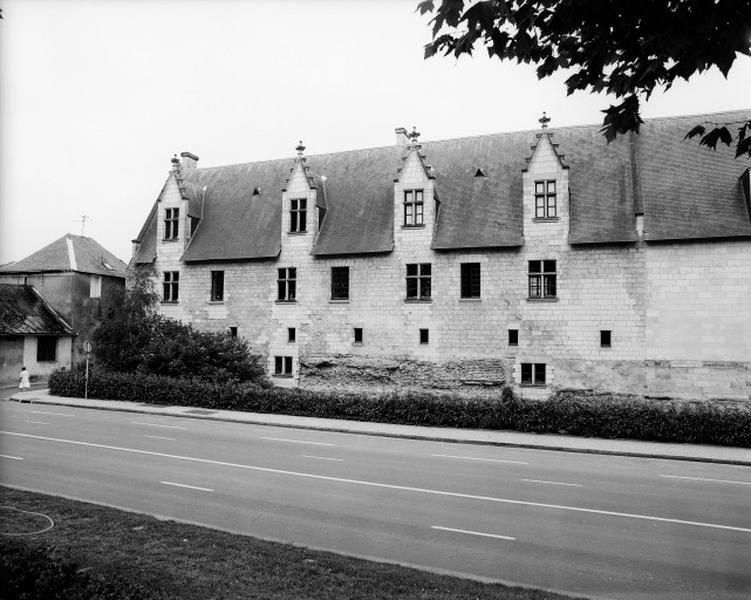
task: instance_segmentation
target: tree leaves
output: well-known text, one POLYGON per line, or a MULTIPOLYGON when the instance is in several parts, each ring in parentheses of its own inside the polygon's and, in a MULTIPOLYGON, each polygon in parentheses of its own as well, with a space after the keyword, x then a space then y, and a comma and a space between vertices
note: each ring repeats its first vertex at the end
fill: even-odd
MULTIPOLYGON (((423 0, 416 6, 419 14, 432 14, 433 41, 425 46, 425 58, 432 57, 440 51, 445 55, 470 55, 477 44, 486 45, 489 55, 500 59, 535 64, 538 78, 548 77, 560 69, 571 69, 566 85, 569 94, 576 90, 613 93, 622 103, 605 110, 602 131, 610 141, 622 133, 640 130, 639 98, 647 99, 656 88, 669 88, 676 77, 685 80, 716 65, 725 76, 739 54, 751 55, 751 13, 748 0, 727 0, 712 3, 710 11, 705 0, 579 0, 444 0, 423 0)), ((718 142, 732 143, 732 135, 726 127, 718 127, 708 133, 694 129, 687 138, 703 135, 699 144, 715 149, 718 142)), ((751 152, 747 127, 739 131, 737 156, 751 152)))

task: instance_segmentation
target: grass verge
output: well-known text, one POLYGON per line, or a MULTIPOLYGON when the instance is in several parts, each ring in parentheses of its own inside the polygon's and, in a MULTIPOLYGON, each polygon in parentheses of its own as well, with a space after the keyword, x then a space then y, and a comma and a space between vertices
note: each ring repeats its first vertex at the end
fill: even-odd
POLYGON ((47 515, 56 525, 44 533, 13 538, 33 548, 55 548, 55 557, 76 563, 79 568, 107 578, 121 578, 143 586, 162 598, 187 600, 252 599, 292 600, 297 599, 355 600, 361 598, 455 600, 502 599, 507 600, 554 600, 568 597, 544 591, 484 583, 398 566, 369 561, 188 525, 59 497, 0 487, 0 532, 42 531, 49 522, 38 516, 24 514, 6 507, 47 515))

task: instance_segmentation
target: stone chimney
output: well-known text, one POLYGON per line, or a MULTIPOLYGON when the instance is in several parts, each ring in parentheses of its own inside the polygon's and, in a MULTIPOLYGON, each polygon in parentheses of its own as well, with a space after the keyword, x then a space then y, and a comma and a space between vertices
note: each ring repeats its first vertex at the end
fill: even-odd
POLYGON ((183 158, 182 162, 184 170, 191 170, 197 168, 197 164, 199 157, 189 152, 181 152, 180 156, 183 158))
POLYGON ((409 140, 407 129, 403 127, 399 127, 395 129, 396 139, 396 145, 401 145, 405 146, 410 144, 410 138, 409 140))

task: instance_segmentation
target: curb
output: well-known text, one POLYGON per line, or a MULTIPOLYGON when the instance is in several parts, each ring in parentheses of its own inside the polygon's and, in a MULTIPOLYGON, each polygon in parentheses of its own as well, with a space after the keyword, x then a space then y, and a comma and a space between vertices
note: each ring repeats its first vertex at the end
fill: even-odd
POLYGON ((52 400, 36 398, 19 398, 15 395, 7 399, 22 404, 34 404, 80 408, 107 411, 175 417, 240 424, 318 431, 322 431, 389 438, 406 439, 447 443, 461 443, 475 445, 541 450, 609 456, 621 456, 633 458, 642 458, 741 466, 751 466, 751 451, 749 460, 728 459, 703 456, 671 455, 654 452, 642 452, 623 450, 612 450, 593 448, 578 448, 567 446, 484 440, 476 440, 425 434, 398 433, 379 431, 367 431, 339 426, 319 426, 285 423, 275 423, 252 418, 240 420, 217 416, 194 414, 177 414, 156 409, 140 410, 134 407, 82 406, 52 400))

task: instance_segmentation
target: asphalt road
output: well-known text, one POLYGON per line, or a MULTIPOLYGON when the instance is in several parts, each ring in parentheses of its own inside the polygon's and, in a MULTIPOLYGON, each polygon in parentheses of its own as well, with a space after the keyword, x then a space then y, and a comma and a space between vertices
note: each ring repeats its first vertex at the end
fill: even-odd
POLYGON ((111 505, 270 539, 477 577, 606 598, 751 598, 751 467, 371 437, 367 436, 7 402, 0 402, 0 470, 4 484, 111 505))

